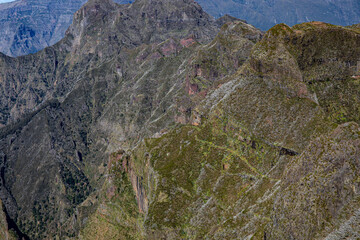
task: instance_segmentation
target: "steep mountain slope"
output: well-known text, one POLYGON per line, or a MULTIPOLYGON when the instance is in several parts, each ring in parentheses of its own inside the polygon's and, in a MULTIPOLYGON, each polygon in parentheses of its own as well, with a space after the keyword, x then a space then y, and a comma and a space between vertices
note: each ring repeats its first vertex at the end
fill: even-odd
MULTIPOLYGON (((131 151, 115 153, 111 160, 112 168, 110 185, 103 191, 108 192, 113 188, 120 189, 118 183, 127 176, 131 181, 138 204, 140 216, 132 216, 132 222, 143 222, 142 237, 148 239, 326 239, 358 238, 360 231, 358 210, 360 206, 359 155, 359 125, 358 111, 351 110, 359 107, 358 65, 357 59, 360 49, 359 32, 319 22, 314 22, 294 26, 278 25, 268 31, 262 40, 255 45, 247 62, 233 75, 229 76, 213 91, 209 93, 193 112, 190 124, 177 126, 160 136, 148 139, 131 151)), ((106 209, 111 207, 118 195, 108 197, 98 214, 107 214, 106 209)), ((86 229, 84 235, 97 237, 96 233, 86 229)), ((89 230, 95 225, 91 221, 89 230)), ((200 67, 198 73, 205 68, 200 67)), ((115 224, 111 220, 108 225, 115 224)))
MULTIPOLYGON (((73 236, 83 224, 82 220, 94 209, 91 199, 96 199, 96 191, 102 184, 107 154, 120 146, 131 146, 143 136, 150 136, 178 119, 187 117, 186 113, 193 104, 185 94, 186 63, 191 59, 192 48, 198 46, 200 42, 209 42, 219 30, 219 24, 192 1, 156 1, 157 4, 147 1, 138 1, 130 6, 119 6, 110 1, 89 1, 89 2, 75 14, 74 21, 65 38, 57 44, 36 54, 13 59, 1 54, 1 114, 3 127, 1 131, 1 167, 2 171, 0 196, 11 219, 15 221, 21 231, 32 239, 40 239, 57 235, 61 237, 73 236), (80 205, 89 197, 90 205, 80 205), (171 59, 165 59, 169 56, 175 56, 171 59)), ((261 33, 254 29, 259 38, 261 33)))
POLYGON ((229 14, 239 18, 244 19, 255 26, 261 29, 266 30, 279 23, 285 23, 291 26, 297 24, 310 21, 322 21, 344 26, 354 24, 360 22, 360 3, 356 0, 334 0, 330 1, 326 0, 316 0, 318 1, 304 0, 299 1, 293 0, 255 0, 257 1, 249 0, 198 0, 199 4, 208 12, 214 16, 219 17, 225 14, 229 14))
POLYGON ((359 78, 360 34, 357 26, 346 28, 318 22, 304 23, 291 28, 284 24, 276 25, 265 34, 248 24, 227 16, 216 21, 191 0, 138 0, 130 5, 118 5, 109 0, 91 0, 78 11, 64 39, 55 45, 33 55, 15 58, 0 55, 1 120, 3 125, 0 134, 0 197, 4 205, 0 220, 9 224, 0 233, 8 235, 8 229, 26 239, 214 239, 341 239, 345 237, 359 238, 360 185, 359 176, 360 97, 359 78))

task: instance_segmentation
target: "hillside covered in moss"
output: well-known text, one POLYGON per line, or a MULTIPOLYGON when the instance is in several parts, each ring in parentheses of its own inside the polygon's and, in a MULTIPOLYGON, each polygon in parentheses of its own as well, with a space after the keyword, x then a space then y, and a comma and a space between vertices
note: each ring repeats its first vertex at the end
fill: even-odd
POLYGON ((76 14, 64 40, 35 54, 16 58, 0 55, 0 170, 0 194, 2 211, 0 215, 0 237, 7 239, 155 239, 356 239, 360 238, 360 34, 357 25, 342 27, 320 22, 309 22, 290 27, 284 24, 277 25, 265 33, 238 19, 228 16, 215 20, 192 0, 138 0, 128 5, 119 5, 109 0, 90 0, 76 14))

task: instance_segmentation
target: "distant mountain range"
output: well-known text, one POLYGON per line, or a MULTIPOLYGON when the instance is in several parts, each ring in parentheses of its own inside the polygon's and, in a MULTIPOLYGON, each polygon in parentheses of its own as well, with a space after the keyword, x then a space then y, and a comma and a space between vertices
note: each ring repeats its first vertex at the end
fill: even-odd
POLYGON ((45 47, 52 45, 61 39, 64 35, 66 30, 69 26, 71 24, 74 12, 80 8, 85 1, 83 0, 66 0, 62 1, 50 0, 31 0, 27 1, 17 1, 8 3, 0 4, 0 51, 11 56, 18 56, 36 52, 45 47))
POLYGON ((198 1, 206 11, 216 17, 219 17, 225 14, 229 14, 238 18, 244 19, 251 24, 263 30, 267 30, 273 26, 280 23, 285 23, 290 26, 304 22, 315 21, 321 21, 338 25, 351 25, 360 22, 360 0, 198 0, 198 1))
MULTIPOLYGON (((71 25, 73 13, 80 8, 87 0, 19 0, 13 2, 0 4, 0 51, 10 56, 18 56, 36 52, 59 41, 64 35, 67 28, 71 25)), ((317 1, 305 0, 298 1, 292 0, 221 0, 197 0, 204 10, 217 18, 227 14, 244 20, 258 28, 266 30, 279 23, 285 23, 291 26, 296 24, 315 20, 340 25, 350 25, 360 22, 360 1, 356 0, 315 0, 317 1)), ((134 2, 130 0, 115 0, 115 2, 122 4, 134 2)))
MULTIPOLYGON (((73 15, 87 0, 19 0, 17 1, 0 4, 0 52, 10 56, 19 56, 34 53, 46 47, 54 44, 64 37, 65 32, 72 22, 73 15)), ((115 0, 115 2, 122 3, 129 3, 129 1, 123 0, 115 0)))

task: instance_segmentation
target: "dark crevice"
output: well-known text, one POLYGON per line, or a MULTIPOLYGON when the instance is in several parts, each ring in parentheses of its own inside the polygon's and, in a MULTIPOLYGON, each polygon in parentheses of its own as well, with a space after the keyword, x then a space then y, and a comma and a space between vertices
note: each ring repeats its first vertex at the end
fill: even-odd
POLYGON ((3 160, 3 165, 0 170, 0 180, 2 180, 2 185, 5 186, 5 167, 7 159, 7 157, 8 156, 4 155, 3 160))
POLYGON ((265 143, 272 147, 273 147, 279 150, 279 156, 285 156, 283 155, 292 156, 297 156, 301 154, 293 150, 285 148, 280 146, 276 146, 273 144, 267 141, 265 141, 265 143))
POLYGON ((83 157, 81 152, 77 151, 78 158, 81 163, 83 161, 83 157))
POLYGON ((251 148, 256 149, 257 149, 257 145, 256 141, 251 141, 251 148))
POLYGON ((280 148, 280 154, 279 152, 280 156, 286 155, 289 156, 296 156, 300 154, 292 150, 285 148, 280 148))

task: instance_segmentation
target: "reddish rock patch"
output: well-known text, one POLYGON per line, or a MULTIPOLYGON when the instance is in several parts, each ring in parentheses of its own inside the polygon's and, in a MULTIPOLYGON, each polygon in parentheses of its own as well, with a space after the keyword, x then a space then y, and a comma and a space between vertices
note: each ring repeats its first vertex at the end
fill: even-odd
POLYGON ((187 48, 196 43, 196 41, 192 38, 188 38, 184 39, 181 39, 180 43, 182 46, 187 48))

